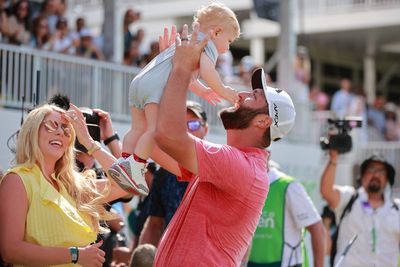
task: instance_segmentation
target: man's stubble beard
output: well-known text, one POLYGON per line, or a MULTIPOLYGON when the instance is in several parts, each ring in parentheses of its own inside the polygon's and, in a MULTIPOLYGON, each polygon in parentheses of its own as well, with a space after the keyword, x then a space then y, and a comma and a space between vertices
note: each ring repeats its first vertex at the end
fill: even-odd
POLYGON ((376 182, 374 182, 374 179, 376 180, 377 178, 372 178, 370 182, 368 184, 366 190, 367 188, 367 192, 372 193, 377 193, 381 191, 382 189, 382 188, 381 184, 379 180, 376 182))
POLYGON ((251 122, 254 117, 260 114, 268 114, 267 111, 267 106, 264 106, 266 107, 256 109, 252 109, 247 107, 239 107, 238 109, 234 110, 230 108, 223 109, 220 113, 220 117, 224 126, 225 130, 235 129, 239 130, 241 129, 245 129, 249 127, 251 122))
MULTIPOLYGON (((240 130, 245 129, 249 127, 254 117, 260 114, 268 115, 267 109, 268 109, 267 105, 257 109, 253 109, 246 107, 240 107, 234 111, 230 108, 223 109, 220 113, 220 117, 222 121, 223 125, 226 130, 240 130)), ((262 147, 268 147, 270 144, 270 131, 268 126, 263 135, 262 142, 262 147)))

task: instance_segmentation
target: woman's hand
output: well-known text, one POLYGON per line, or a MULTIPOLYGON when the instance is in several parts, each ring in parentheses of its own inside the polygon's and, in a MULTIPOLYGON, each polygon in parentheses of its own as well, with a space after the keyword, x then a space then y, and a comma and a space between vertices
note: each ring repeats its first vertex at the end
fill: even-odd
POLYGON ((105 260, 105 252, 100 249, 100 247, 103 243, 103 241, 100 241, 100 242, 90 245, 83 247, 78 248, 79 252, 78 264, 79 264, 86 267, 101 267, 103 264, 105 260))
POLYGON ((75 131, 78 141, 84 146, 88 149, 92 145, 93 141, 92 137, 90 135, 87 127, 86 120, 79 108, 74 105, 75 104, 70 103, 70 109, 66 112, 64 116, 72 125, 75 131))

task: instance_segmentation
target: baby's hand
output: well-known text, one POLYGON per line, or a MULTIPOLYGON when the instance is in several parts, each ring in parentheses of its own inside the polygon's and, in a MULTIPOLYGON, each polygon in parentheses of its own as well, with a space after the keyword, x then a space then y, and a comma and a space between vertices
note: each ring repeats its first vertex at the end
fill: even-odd
POLYGON ((225 90, 222 93, 222 97, 228 101, 232 104, 236 104, 239 99, 239 96, 237 91, 232 88, 228 86, 224 86, 225 90))
POLYGON ((202 98, 206 100, 211 104, 214 106, 215 106, 221 101, 221 97, 211 89, 209 88, 203 92, 201 96, 202 98))

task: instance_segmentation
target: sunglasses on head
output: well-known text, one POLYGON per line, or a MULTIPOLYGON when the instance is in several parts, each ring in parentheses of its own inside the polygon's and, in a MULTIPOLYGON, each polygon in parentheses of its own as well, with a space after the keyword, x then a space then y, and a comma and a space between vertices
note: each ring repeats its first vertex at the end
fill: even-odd
POLYGON ((187 127, 189 131, 196 131, 200 129, 200 127, 204 124, 201 121, 197 120, 191 120, 187 121, 187 127))
POLYGON ((58 122, 53 120, 47 119, 48 120, 43 120, 43 124, 48 132, 51 133, 56 132, 60 127, 63 132, 63 133, 66 137, 70 137, 71 135, 71 129, 69 125, 61 123, 58 122))

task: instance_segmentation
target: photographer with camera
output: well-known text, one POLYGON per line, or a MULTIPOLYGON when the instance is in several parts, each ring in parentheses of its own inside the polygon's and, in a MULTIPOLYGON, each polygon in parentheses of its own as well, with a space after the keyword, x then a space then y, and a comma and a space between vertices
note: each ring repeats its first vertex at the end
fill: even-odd
MULTIPOLYGON (((80 108, 85 118, 89 133, 94 140, 99 142, 102 141, 104 145, 108 147, 110 151, 113 156, 118 157, 121 155, 122 144, 119 140, 118 134, 114 132, 111 119, 109 113, 104 111, 100 109, 92 109, 85 107, 80 108)), ((78 142, 75 143, 76 153, 77 151, 76 157, 78 165, 81 171, 85 169, 92 169, 96 168, 94 158, 87 154, 87 149, 78 142)))
POLYGON ((338 159, 338 151, 331 148, 329 152, 329 160, 321 177, 320 190, 322 196, 328 203, 330 208, 334 211, 337 223, 337 230, 332 239, 331 262, 342 266, 397 266, 399 254, 400 234, 400 215, 398 199, 392 199, 391 192, 395 177, 395 171, 392 165, 385 160, 382 156, 374 155, 365 160, 360 167, 359 187, 347 186, 339 186, 334 184, 338 159), (349 241, 355 241, 352 245, 349 241))

